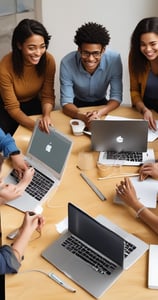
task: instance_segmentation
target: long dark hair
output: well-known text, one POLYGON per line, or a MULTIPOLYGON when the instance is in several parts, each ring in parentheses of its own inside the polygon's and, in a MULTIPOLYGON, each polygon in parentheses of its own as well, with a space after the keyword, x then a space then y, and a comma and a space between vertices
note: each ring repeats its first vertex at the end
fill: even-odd
MULTIPOLYGON (((16 74, 20 77, 23 75, 23 71, 24 65, 23 56, 20 49, 19 50, 18 45, 22 45, 26 40, 28 38, 35 34, 43 37, 47 50, 49 43, 49 41, 51 37, 45 28, 39 21, 31 19, 23 19, 16 27, 13 32, 12 41, 12 55, 13 69, 16 74)), ((45 71, 46 61, 46 53, 44 53, 41 58, 38 64, 36 65, 36 69, 39 76, 45 71)))
POLYGON ((140 48, 140 39, 142 34, 149 33, 154 33, 158 35, 158 17, 152 17, 148 18, 145 18, 140 21, 137 25, 131 37, 130 50, 130 65, 132 69, 136 76, 137 75, 143 72, 145 72, 146 69, 148 64, 148 61, 145 56, 141 53, 140 48))
POLYGON ((4 159, 4 158, 0 153, 0 172, 2 167, 2 166, 4 159))

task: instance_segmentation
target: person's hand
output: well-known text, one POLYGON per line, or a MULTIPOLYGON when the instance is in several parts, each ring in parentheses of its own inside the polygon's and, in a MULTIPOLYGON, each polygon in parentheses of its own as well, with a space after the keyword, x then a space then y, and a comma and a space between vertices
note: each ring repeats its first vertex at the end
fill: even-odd
POLYGON ((11 184, 4 184, 2 185, 1 183, 0 196, 0 205, 4 204, 9 201, 13 200, 21 196, 22 194, 22 192, 21 187, 20 189, 17 185, 11 184))
POLYGON ((19 179, 22 178, 23 174, 23 172, 27 170, 28 168, 28 166, 22 154, 18 154, 16 155, 12 155, 10 156, 12 164, 13 169, 15 169, 17 171, 19 179))
POLYGON ((17 188, 21 190, 21 192, 22 194, 25 189, 30 183, 34 175, 35 170, 31 167, 27 169, 23 172, 23 175, 19 182, 16 186, 17 188))
POLYGON ((151 111, 149 109, 145 109, 144 116, 143 114, 144 120, 147 120, 148 121, 148 125, 150 129, 156 131, 157 129, 156 122, 151 111))
POLYGON ((38 214, 31 214, 28 212, 26 212, 24 218, 23 222, 20 228, 20 233, 24 230, 26 230, 31 235, 35 230, 40 231, 41 231, 41 230, 45 223, 45 221, 42 215, 38 214))
POLYGON ((1 182, 0 189, 0 204, 4 204, 9 201, 13 200, 21 196, 28 185, 31 181, 33 177, 34 173, 34 169, 32 168, 30 168, 25 171, 24 171, 22 179, 16 184, 9 184, 1 182))
POLYGON ((49 126, 53 126, 52 121, 51 123, 51 118, 48 116, 44 116, 40 119, 39 120, 39 126, 40 130, 45 132, 48 133, 49 133, 49 126))
POLYGON ((142 182, 144 180, 149 176, 155 179, 158 179, 158 163, 147 163, 145 164, 144 164, 140 167, 139 172, 140 175, 139 178, 142 182))
POLYGON ((117 194, 125 203, 133 208, 134 208, 135 205, 138 201, 135 189, 132 183, 128 177, 124 178, 124 181, 121 181, 119 185, 116 185, 116 192, 117 194))
POLYGON ((87 128, 90 129, 90 124, 92 120, 100 119, 100 118, 97 111, 91 111, 84 113, 84 117, 83 121, 85 122, 87 128))

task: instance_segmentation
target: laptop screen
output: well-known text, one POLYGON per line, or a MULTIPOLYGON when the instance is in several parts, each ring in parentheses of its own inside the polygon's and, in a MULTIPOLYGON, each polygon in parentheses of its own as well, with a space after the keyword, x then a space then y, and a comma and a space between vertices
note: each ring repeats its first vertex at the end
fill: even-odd
POLYGON ((96 151, 114 151, 118 152, 125 151, 146 152, 147 150, 148 123, 146 120, 140 120, 93 120, 91 123, 91 131, 92 135, 91 137, 92 149, 96 151))
POLYGON ((101 253, 109 258, 116 263, 122 267, 123 266, 124 248, 124 240, 119 236, 101 224, 81 210, 73 205, 74 204, 69 203, 68 206, 68 228, 70 232, 92 247, 97 250, 101 253))
POLYGON ((61 173, 63 169, 70 149, 72 144, 72 141, 60 133, 55 130, 57 129, 51 128, 51 129, 49 134, 43 132, 37 127, 35 131, 28 149, 28 154, 35 157, 41 162, 48 166, 49 168, 53 169, 56 173, 60 174, 61 173))

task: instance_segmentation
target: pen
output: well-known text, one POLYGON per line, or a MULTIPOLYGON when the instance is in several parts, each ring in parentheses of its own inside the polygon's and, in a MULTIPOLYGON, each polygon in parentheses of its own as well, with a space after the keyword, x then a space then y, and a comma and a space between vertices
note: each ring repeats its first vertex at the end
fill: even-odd
POLYGON ((90 187, 97 195, 102 201, 106 200, 106 198, 101 192, 90 180, 85 174, 81 173, 80 174, 80 175, 87 183, 90 187))
POLYGON ((54 274, 55 273, 50 272, 48 275, 49 277, 63 287, 71 292, 76 292, 76 290, 67 284, 59 278, 59 277, 54 274))

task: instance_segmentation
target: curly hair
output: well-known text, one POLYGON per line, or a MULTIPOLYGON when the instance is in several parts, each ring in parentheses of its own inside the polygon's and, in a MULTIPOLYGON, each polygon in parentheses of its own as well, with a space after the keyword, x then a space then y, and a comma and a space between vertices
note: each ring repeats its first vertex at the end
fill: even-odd
POLYGON ((142 53, 140 50, 140 43, 141 35, 147 33, 156 33, 154 34, 158 35, 158 17, 148 17, 150 18, 145 18, 140 21, 135 28, 132 34, 130 44, 130 54, 129 52, 130 58, 130 64, 131 68, 135 75, 137 75, 145 71, 148 64, 148 60, 146 58, 142 53))
MULTIPOLYGON (((12 55, 13 69, 16 75, 17 74, 20 78, 23 74, 23 69, 24 65, 23 56, 20 49, 19 49, 18 45, 23 45, 24 42, 30 37, 35 34, 43 37, 47 50, 49 43, 49 41, 51 37, 47 32, 45 28, 39 21, 31 19, 23 19, 15 28, 13 32, 12 41, 12 55)), ((40 60, 40 62, 36 65, 36 69, 39 76, 44 72, 46 63, 46 54, 44 53, 40 60)))
POLYGON ((89 23, 86 23, 76 30, 76 34, 74 38, 74 41, 80 48, 83 43, 97 44, 101 44, 103 48, 104 47, 109 44, 110 38, 109 32, 108 32, 106 28, 99 24, 91 22, 87 22, 89 23))

